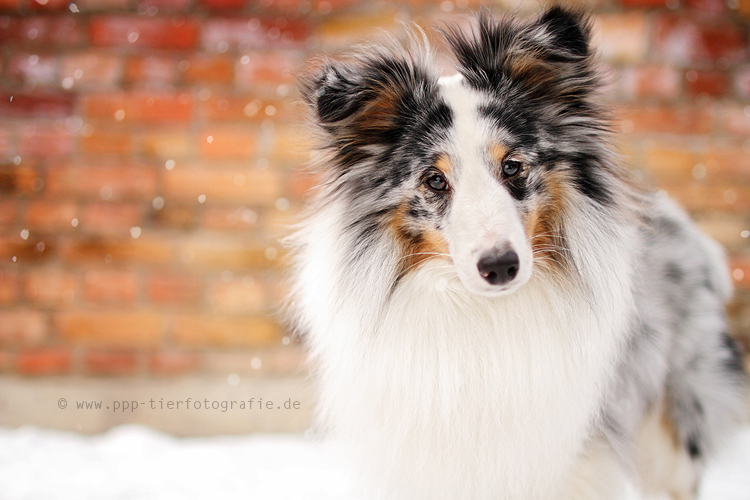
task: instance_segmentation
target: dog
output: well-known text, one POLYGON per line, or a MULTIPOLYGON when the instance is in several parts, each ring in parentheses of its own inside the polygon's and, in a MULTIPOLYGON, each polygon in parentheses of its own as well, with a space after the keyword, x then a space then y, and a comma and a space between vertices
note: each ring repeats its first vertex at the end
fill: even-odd
POLYGON ((371 45, 345 57, 320 59, 302 80, 301 93, 308 106, 319 142, 320 185, 291 241, 294 266, 291 304, 296 329, 303 333, 319 389, 318 422, 323 431, 346 444, 366 497, 391 500, 537 500, 546 499, 695 498, 703 466, 742 417, 747 386, 740 351, 728 333, 725 305, 732 288, 721 248, 698 231, 686 214, 663 194, 641 189, 624 174, 614 147, 591 42, 591 20, 582 12, 553 6, 529 21, 479 14, 470 30, 449 26, 440 30, 455 58, 459 74, 443 78, 419 29, 405 42, 371 45))

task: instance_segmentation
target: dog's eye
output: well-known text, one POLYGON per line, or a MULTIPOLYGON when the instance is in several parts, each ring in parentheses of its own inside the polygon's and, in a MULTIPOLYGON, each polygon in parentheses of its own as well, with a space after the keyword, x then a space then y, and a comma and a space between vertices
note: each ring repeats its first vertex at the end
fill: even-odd
POLYGON ((521 161, 507 159, 502 162, 502 171, 503 177, 508 178, 512 177, 518 174, 521 170, 523 165, 521 161))
POLYGON ((443 175, 438 173, 432 173, 425 179, 424 183, 432 190, 437 192, 447 190, 448 186, 447 181, 443 175))

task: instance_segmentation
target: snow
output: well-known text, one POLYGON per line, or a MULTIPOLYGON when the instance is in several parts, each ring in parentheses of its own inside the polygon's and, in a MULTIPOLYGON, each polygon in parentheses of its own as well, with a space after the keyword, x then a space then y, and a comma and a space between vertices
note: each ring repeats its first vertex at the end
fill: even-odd
MULTIPOLYGON (((335 451, 318 442, 300 435, 259 435, 204 438, 176 438, 139 426, 129 425, 116 428, 102 435, 88 436, 29 427, 14 429, 0 428, 0 500, 69 499, 90 500, 156 500, 220 498, 224 499, 301 500, 354 500, 350 492, 354 483, 344 461, 337 460, 335 451)), ((704 479, 700 500, 750 500, 750 427, 746 427, 710 467, 704 479)))

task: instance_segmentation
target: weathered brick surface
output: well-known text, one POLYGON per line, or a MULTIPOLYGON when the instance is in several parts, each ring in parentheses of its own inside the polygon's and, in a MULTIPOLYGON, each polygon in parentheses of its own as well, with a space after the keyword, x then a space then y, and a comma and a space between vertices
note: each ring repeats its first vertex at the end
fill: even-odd
MULTIPOLYGON (((66 0, 0 0, 0 267, 0 371, 24 375, 151 376, 237 372, 244 376, 290 374, 302 368, 302 353, 278 321, 278 306, 285 294, 283 248, 277 241, 296 217, 319 177, 302 167, 311 159, 311 137, 304 124, 296 80, 314 55, 344 50, 385 30, 403 34, 403 21, 428 26, 452 20, 483 2, 357 2, 353 0, 279 0, 260 2, 237 0, 76 0, 77 14, 66 0)), ((596 51, 602 56, 608 86, 604 97, 615 106, 614 126, 626 166, 640 182, 665 190, 683 203, 703 228, 727 249, 738 294, 730 309, 733 328, 750 345, 750 1, 591 0, 584 2, 593 12, 596 51)), ((539 3, 500 0, 492 8, 533 15, 539 3)))

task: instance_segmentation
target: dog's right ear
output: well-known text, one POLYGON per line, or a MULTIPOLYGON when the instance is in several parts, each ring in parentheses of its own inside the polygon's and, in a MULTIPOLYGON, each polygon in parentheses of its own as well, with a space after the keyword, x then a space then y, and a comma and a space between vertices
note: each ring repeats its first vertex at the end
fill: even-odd
POLYGON ((366 95, 368 94, 365 83, 355 68, 346 63, 329 61, 313 76, 303 83, 302 92, 305 99, 312 108, 318 120, 324 124, 330 124, 344 120, 360 111, 366 104, 366 95))

